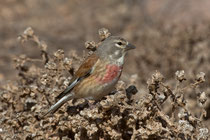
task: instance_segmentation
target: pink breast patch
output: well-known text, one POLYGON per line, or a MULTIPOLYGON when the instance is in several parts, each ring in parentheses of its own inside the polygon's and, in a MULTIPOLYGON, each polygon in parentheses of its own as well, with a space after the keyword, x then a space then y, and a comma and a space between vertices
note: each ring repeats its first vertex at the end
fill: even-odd
POLYGON ((115 78, 120 76, 122 67, 121 67, 117 65, 107 65, 106 68, 106 72, 103 78, 97 79, 100 80, 98 81, 102 83, 106 83, 110 82, 115 79, 115 78))

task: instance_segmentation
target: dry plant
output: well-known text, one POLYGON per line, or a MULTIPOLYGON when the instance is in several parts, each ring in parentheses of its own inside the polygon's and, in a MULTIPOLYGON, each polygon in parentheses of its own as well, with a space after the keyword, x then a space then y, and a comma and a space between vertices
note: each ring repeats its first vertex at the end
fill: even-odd
MULTIPOLYGON (((187 85, 184 83, 188 78, 183 70, 177 71, 175 74, 176 85, 170 85, 164 81, 165 77, 160 72, 156 71, 147 82, 147 93, 142 96, 141 89, 137 89, 135 85, 119 81, 115 91, 112 92, 97 103, 96 107, 90 108, 86 102, 82 99, 77 101, 70 101, 66 104, 53 115, 43 118, 38 117, 46 111, 53 102, 55 97, 67 86, 78 64, 83 58, 79 57, 74 50, 70 57, 66 57, 63 50, 58 50, 53 54, 48 53, 46 44, 38 38, 33 29, 29 27, 18 38, 22 44, 27 41, 35 42, 41 53, 41 59, 33 59, 23 55, 19 56, 14 59, 15 67, 18 71, 19 79, 3 86, 0 95, 0 102, 1 106, 0 111, 0 139, 65 139, 107 139, 129 139, 133 140, 140 139, 193 139, 206 140, 209 136, 209 131, 203 122, 203 118, 207 115, 204 106, 208 98, 205 91, 199 91, 199 87, 205 80, 205 73, 201 72, 197 75, 191 83, 187 85), (187 107, 188 103, 184 93, 189 89, 193 90, 197 93, 197 103, 201 106, 200 116, 196 116, 191 113, 187 107), (170 102, 170 112, 166 113, 163 109, 165 103, 170 102), (34 61, 42 63, 45 66, 35 66, 34 61), (65 76, 65 71, 69 72, 70 77, 65 76)), ((91 53, 96 50, 99 43, 93 41, 85 42, 85 46, 91 53)), ((108 29, 100 29, 99 35, 101 42, 110 35, 108 29)), ((130 83, 135 83, 132 78, 130 83)))

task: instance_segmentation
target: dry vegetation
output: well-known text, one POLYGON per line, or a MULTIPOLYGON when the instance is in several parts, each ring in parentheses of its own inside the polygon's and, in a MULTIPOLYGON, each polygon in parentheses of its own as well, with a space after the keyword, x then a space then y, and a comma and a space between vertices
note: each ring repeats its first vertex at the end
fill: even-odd
MULTIPOLYGON (((114 2, 108 1, 102 4, 97 2, 90 4, 86 1, 80 2, 73 1, 64 3, 60 2, 24 1, 9 0, 0 4, 0 28, 1 32, 0 43, 2 50, 0 54, 0 139, 94 139, 126 139, 197 139, 205 140, 209 138, 210 120, 210 50, 210 25, 208 21, 195 22, 190 21, 186 22, 187 26, 171 21, 169 17, 181 13, 172 8, 176 4, 171 1, 165 4, 159 13, 145 9, 145 2, 132 0, 131 2, 126 0, 122 2, 118 1, 114 2), (70 101, 55 113, 44 118, 39 117, 55 102, 55 97, 67 86, 71 78, 83 59, 95 50, 100 42, 110 34, 105 28, 99 30, 99 42, 91 41, 96 40, 96 32, 99 26, 109 28, 112 33, 122 36, 137 46, 137 50, 128 55, 124 71, 121 79, 113 92, 98 102, 94 108, 89 106, 83 99, 70 101), (55 9, 43 7, 46 3, 55 9), (36 28, 29 27, 22 34, 21 32, 29 25, 36 28), (11 11, 6 5, 10 5, 15 12, 11 11), (168 16, 164 15, 171 8, 171 12, 168 16), (86 52, 81 52, 84 48, 82 44, 85 44, 86 52), (110 12, 115 5, 115 13, 110 12), (30 10, 30 4, 36 7, 30 10), (44 11, 35 11, 38 7, 44 11), (18 15, 25 18, 18 19, 18 15), (63 15, 62 19, 59 14, 63 15)), ((179 11, 183 8, 176 5, 179 11)))
MULTIPOLYGON (((176 83, 175 87, 171 87, 162 81, 164 78, 162 74, 156 71, 147 82, 148 91, 146 95, 140 96, 141 92, 138 92, 137 88, 133 85, 126 86, 124 82, 120 81, 115 91, 98 102, 97 106, 92 109, 82 100, 67 104, 55 114, 44 118, 40 117, 43 112, 52 104, 54 96, 68 85, 69 79, 64 76, 64 71, 69 71, 73 76, 75 67, 73 66, 83 59, 74 52, 70 57, 66 57, 63 50, 58 50, 51 57, 47 50, 47 45, 36 36, 31 28, 27 28, 24 33, 18 38, 22 44, 30 40, 36 44, 41 53, 42 59, 34 59, 28 58, 25 54, 14 59, 16 69, 20 78, 16 83, 8 84, 3 87, 1 99, 2 105, 1 112, 1 130, 4 135, 0 138, 5 139, 11 137, 20 140, 22 136, 26 139, 31 139, 35 138, 42 139, 56 138, 89 139, 97 139, 101 138, 108 139, 170 139, 174 138, 178 139, 207 139, 208 135, 208 130, 203 123, 203 119, 207 114, 204 108, 207 98, 206 93, 199 91, 199 85, 205 82, 205 73, 200 72, 188 86, 183 83, 187 78, 183 70, 175 72, 175 77, 176 83), (200 106, 200 115, 196 118, 187 108, 187 101, 185 98, 187 90, 192 90, 197 93, 197 102, 200 106), (163 107, 167 100, 171 106, 169 116, 163 111, 163 107), (38 67, 33 64, 34 60, 44 64, 44 67, 38 67)), ((95 42, 86 42, 86 49, 94 50, 97 46, 95 42)), ((102 41, 107 35, 107 29, 103 29, 98 32, 102 41)), ((135 83, 135 78, 131 78, 131 83, 135 83)))

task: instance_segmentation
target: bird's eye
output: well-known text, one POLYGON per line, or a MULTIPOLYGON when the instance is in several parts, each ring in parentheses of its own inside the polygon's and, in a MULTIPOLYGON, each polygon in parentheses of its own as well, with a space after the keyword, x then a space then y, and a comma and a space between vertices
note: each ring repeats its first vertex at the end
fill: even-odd
POLYGON ((122 42, 118 42, 117 44, 121 46, 122 44, 122 42))

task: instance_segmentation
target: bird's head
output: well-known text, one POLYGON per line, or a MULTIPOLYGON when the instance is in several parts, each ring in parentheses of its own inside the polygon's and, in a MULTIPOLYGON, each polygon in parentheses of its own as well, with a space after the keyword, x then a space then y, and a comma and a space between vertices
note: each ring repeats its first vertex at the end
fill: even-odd
POLYGON ((97 53, 99 56, 99 57, 103 58, 107 58, 108 56, 108 58, 113 60, 117 60, 121 58, 125 59, 124 58, 125 55, 129 50, 134 49, 135 49, 135 46, 129 43, 129 42, 122 38, 118 36, 111 36, 107 38, 100 44, 100 45, 97 49, 97 53))

